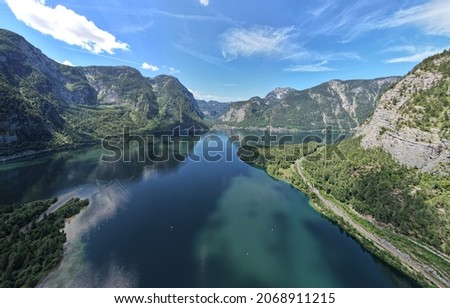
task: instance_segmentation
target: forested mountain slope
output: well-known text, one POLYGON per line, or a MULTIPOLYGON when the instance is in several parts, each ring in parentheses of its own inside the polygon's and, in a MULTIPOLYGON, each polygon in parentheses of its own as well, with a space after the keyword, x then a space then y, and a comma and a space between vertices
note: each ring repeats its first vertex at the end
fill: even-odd
POLYGON ((0 157, 26 151, 36 151, 95 141, 108 135, 116 135, 121 133, 124 126, 130 127, 131 131, 169 130, 180 125, 183 129, 193 126, 206 129, 202 114, 193 96, 176 78, 169 76, 158 76, 154 78, 143 77, 136 69, 129 67, 72 67, 60 64, 50 59, 20 36, 7 30, 0 30, 0 157))
POLYGON ((408 166, 413 166, 431 172, 448 173, 450 158, 450 51, 446 51, 440 54, 430 57, 417 66, 391 89, 383 94, 371 120, 358 131, 358 135, 362 136, 362 145, 367 148, 380 147, 385 151, 391 154, 397 161, 408 166))

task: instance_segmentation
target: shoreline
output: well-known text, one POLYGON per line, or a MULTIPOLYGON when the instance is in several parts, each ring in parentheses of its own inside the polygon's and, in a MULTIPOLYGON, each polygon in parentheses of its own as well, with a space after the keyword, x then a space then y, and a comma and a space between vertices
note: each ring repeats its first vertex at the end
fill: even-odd
POLYGON ((6 163, 22 159, 23 158, 31 158, 34 156, 38 156, 50 154, 67 151, 72 150, 77 150, 92 147, 100 144, 100 141, 96 141, 87 143, 79 144, 75 144, 57 147, 57 148, 44 149, 40 150, 28 150, 20 152, 6 156, 0 156, 0 164, 6 163))
MULTIPOLYGON (((211 126, 211 131, 218 131, 239 130, 261 132, 266 131, 269 127, 241 127, 231 126, 223 124, 219 124, 211 126)), ((324 133, 325 129, 305 129, 295 128, 275 127, 270 127, 270 128, 271 132, 278 133, 324 133)), ((357 128, 351 128, 347 130, 338 129, 332 131, 337 132, 344 132, 355 133, 357 128)))
MULTIPOLYGON (((75 219, 85 211, 87 207, 81 210, 75 215, 64 220, 64 227, 62 230, 66 236, 66 240, 63 244, 63 253, 57 265, 42 278, 33 288, 49 288, 46 285, 51 278, 55 275, 61 267, 67 255, 68 250, 73 243, 71 243, 68 237, 68 231, 67 229, 71 222, 71 221, 75 219)), ((73 198, 78 197, 79 190, 75 191, 72 191, 61 195, 62 199, 60 200, 58 197, 58 201, 51 206, 44 214, 53 213, 64 205, 73 198)), ((90 196, 83 198, 89 201, 88 206, 92 204, 92 197, 90 196)))
MULTIPOLYGON (((0 164, 22 159, 23 158, 30 158, 30 157, 43 155, 62 152, 72 150, 77 150, 91 147, 101 145, 103 139, 98 139, 87 142, 75 144, 71 144, 59 146, 54 148, 49 148, 38 150, 27 150, 23 151, 13 154, 4 156, 0 156, 0 164)), ((151 133, 155 135, 155 136, 173 133, 176 128, 170 130, 152 131, 132 132, 132 131, 128 133, 132 134, 136 134, 137 135, 151 133)), ((205 129, 195 128, 195 132, 202 134, 209 132, 212 129, 205 129)), ((191 128, 181 130, 182 132, 185 131, 189 132, 191 128)))
POLYGON ((368 230, 360 222, 356 221, 342 209, 338 206, 334 205, 333 202, 322 196, 320 192, 300 173, 299 164, 301 160, 297 160, 290 168, 291 172, 299 177, 302 182, 299 186, 287 179, 269 172, 267 168, 254 164, 250 164, 254 167, 263 169, 271 177, 277 180, 285 182, 308 197, 310 201, 310 205, 318 212, 325 217, 336 224, 358 242, 358 243, 372 254, 407 276, 419 285, 423 287, 449 287, 449 282, 442 280, 426 271, 427 265, 417 261, 408 254, 402 251, 395 245, 390 242, 386 239, 368 230), (335 207, 329 207, 332 203, 335 207), (317 190, 318 196, 316 193, 313 189, 317 190))

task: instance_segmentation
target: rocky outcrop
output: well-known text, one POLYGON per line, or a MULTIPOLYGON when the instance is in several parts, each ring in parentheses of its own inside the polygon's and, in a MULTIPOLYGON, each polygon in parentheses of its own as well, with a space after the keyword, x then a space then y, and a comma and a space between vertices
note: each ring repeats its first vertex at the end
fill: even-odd
POLYGON ((249 100, 245 102, 241 103, 234 103, 230 105, 228 111, 223 114, 220 118, 221 121, 231 123, 242 123, 248 118, 264 111, 264 109, 266 106, 266 102, 262 99, 258 97, 254 97, 249 100))
POLYGON ((441 86, 450 80, 448 74, 442 72, 439 68, 450 62, 450 53, 445 53, 433 59, 428 60, 427 65, 420 65, 401 80, 392 88, 383 94, 371 120, 357 131, 357 135, 362 136, 362 144, 365 148, 372 147, 381 147, 401 163, 411 167, 416 167, 429 172, 447 172, 450 159, 450 142, 442 130, 442 125, 435 124, 430 127, 421 128, 417 116, 416 111, 422 108, 417 102, 417 96, 421 93, 425 95, 432 92, 436 87, 441 86))

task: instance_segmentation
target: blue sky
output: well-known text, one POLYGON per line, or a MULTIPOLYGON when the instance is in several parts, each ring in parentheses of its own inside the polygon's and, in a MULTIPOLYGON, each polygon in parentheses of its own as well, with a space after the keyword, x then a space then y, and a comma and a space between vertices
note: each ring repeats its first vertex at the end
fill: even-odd
POLYGON ((161 74, 174 75, 200 99, 227 101, 245 99, 256 95, 263 96, 276 87, 307 88, 332 79, 361 79, 404 74, 425 57, 450 47, 450 0, 277 0, 182 0, 158 1, 134 0, 120 1, 88 0, 0 0, 0 27, 19 33, 50 57, 58 61, 79 66, 94 65, 127 65, 139 69, 143 75, 151 77, 161 74))

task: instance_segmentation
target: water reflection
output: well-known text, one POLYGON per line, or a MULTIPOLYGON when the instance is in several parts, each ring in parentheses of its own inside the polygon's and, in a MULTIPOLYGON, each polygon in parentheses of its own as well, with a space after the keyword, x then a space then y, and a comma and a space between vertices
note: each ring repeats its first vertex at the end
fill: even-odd
POLYGON ((140 163, 138 159, 139 150, 136 144, 132 144, 130 151, 131 155, 130 162, 119 161, 112 163, 101 161, 102 154, 108 154, 100 147, 96 147, 68 152, 57 153, 52 155, 38 156, 33 159, 29 158, 6 164, 0 164, 0 204, 9 204, 17 202, 24 202, 53 197, 68 189, 82 185, 89 184, 95 185, 99 182, 120 181, 131 181, 140 179, 144 173, 148 173, 156 168, 161 173, 175 171, 180 163, 191 153, 195 144, 193 137, 184 137, 183 148, 177 148, 161 147, 162 151, 170 154, 171 159, 156 164, 150 158, 140 163), (179 159, 172 159, 175 155, 179 159))

